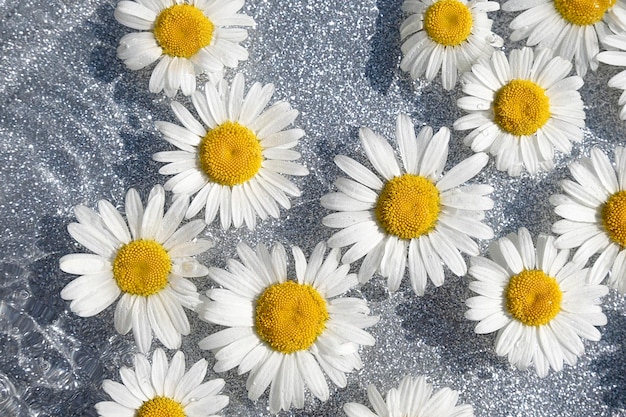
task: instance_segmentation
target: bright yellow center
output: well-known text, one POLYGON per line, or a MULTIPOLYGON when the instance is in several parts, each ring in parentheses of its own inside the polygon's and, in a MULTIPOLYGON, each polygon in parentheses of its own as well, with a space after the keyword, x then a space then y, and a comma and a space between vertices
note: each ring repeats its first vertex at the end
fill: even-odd
POLYGON ((182 405, 175 400, 165 397, 155 397, 143 403, 137 412, 136 417, 186 417, 182 405))
POLYGON ((404 239, 416 238, 433 230, 436 225, 440 211, 440 192, 433 183, 424 177, 411 174, 405 174, 388 181, 385 185, 376 204, 375 213, 379 223, 386 232, 404 239))
POLYGON ((293 281, 287 281, 280 284, 274 284, 266 289, 257 301, 255 322, 257 332, 260 338, 271 346, 274 350, 287 354, 302 350, 308 349, 322 333, 325 328, 325 324, 329 317, 326 302, 316 289, 307 284, 299 284, 293 281))
POLYGON ((532 135, 547 122, 551 115, 550 110, 550 103, 544 89, 532 81, 517 79, 509 82, 497 91, 494 98, 493 107, 495 122, 505 131, 517 136, 532 135))
POLYGON ((614 6, 617 0, 554 0, 554 5, 559 14, 566 20, 573 24, 581 26, 592 25, 602 20, 606 11, 614 6))
POLYGON ((472 15, 468 7, 458 0, 441 0, 428 7, 424 15, 424 28, 429 37, 435 42, 447 46, 457 46, 464 42, 469 36, 471 32, 473 23, 472 15))
POLYGON ((620 191, 612 195, 611 195, 605 204, 602 208, 602 218, 604 227, 611 239, 623 247, 626 247, 626 191, 620 191))
POLYGON ((153 32, 156 39, 163 50, 163 53, 171 56, 189 58, 196 54, 200 49, 210 45, 213 36, 214 24, 196 7, 189 4, 177 4, 162 11, 158 16, 155 22, 153 32))
POLYGON ((507 309, 512 316, 524 324, 530 326, 538 326, 547 324, 559 313, 561 304, 562 293, 556 280, 540 270, 523 270, 522 272, 512 277, 509 282, 506 292, 506 297, 507 309))
POLYGON ((163 289, 168 282, 168 276, 171 270, 172 266, 171 260, 166 250, 158 243, 152 240, 136 240, 122 246, 118 251, 113 264, 113 274, 119 288, 124 292, 135 295, 148 296, 157 293, 163 289))
POLYGON ((252 131, 236 122, 228 121, 207 132, 201 142, 198 149, 199 164, 201 168, 212 181, 219 184, 229 186, 245 183, 257 174, 263 161, 262 148, 258 139, 252 131))

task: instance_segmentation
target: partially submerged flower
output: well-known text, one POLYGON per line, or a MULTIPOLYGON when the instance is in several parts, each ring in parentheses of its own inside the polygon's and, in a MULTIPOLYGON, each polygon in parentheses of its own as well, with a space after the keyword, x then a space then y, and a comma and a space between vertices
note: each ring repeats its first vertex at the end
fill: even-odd
POLYGON ((533 365, 540 377, 546 376, 550 368, 559 372, 565 363, 573 366, 584 352, 583 340, 600 341, 601 333, 595 326, 605 325, 607 320, 600 307, 600 298, 609 292, 606 286, 587 283, 586 278, 589 271, 569 261, 569 251, 555 249, 554 237, 542 234, 538 237, 536 249, 526 228, 520 228, 517 234, 512 233, 490 245, 490 258, 473 258, 469 274, 477 280, 470 282, 470 289, 480 295, 467 299, 466 304, 470 308, 465 315, 470 320, 479 321, 475 328, 476 333, 481 334, 496 332, 495 351, 498 356, 507 356, 510 363, 520 370, 524 370, 533 365))
POLYGON ((590 257, 596 253, 600 253, 591 270, 589 279, 592 283, 599 284, 608 276, 608 284, 619 290, 622 294, 626 293, 626 219, 626 148, 619 146, 614 151, 615 168, 607 156, 598 148, 591 149, 589 157, 570 164, 569 169, 575 181, 564 180, 561 184, 565 194, 554 194, 550 200, 555 206, 555 213, 564 218, 555 223, 552 228, 553 232, 560 235, 554 244, 560 249, 577 249, 572 260, 581 265, 586 264, 590 257))
POLYGON ((205 223, 201 220, 192 221, 179 228, 181 222, 189 204, 187 196, 177 197, 164 215, 165 192, 161 186, 156 186, 151 191, 145 211, 136 190, 130 189, 127 194, 125 208, 128 225, 112 204, 104 200, 98 201, 98 213, 84 206, 74 207, 78 223, 72 223, 67 227, 71 237, 95 254, 80 253, 65 255, 60 260, 60 268, 67 273, 82 275, 65 286, 61 293, 62 298, 72 301, 70 307, 73 312, 84 317, 96 315, 109 306, 122 294, 115 311, 114 325, 118 333, 125 334, 132 330, 140 352, 147 352, 150 347, 153 333, 169 349, 179 348, 182 335, 189 334, 190 329, 188 320, 183 308, 194 309, 199 303, 199 295, 194 284, 185 278, 204 276, 209 271, 192 257, 212 247, 212 241, 195 238, 205 229, 205 223))
POLYGON ((338 211, 325 217, 322 222, 329 227, 342 229, 328 240, 329 247, 353 246, 343 255, 342 262, 351 263, 365 256, 359 271, 359 282, 367 282, 376 271, 388 278, 388 289, 395 292, 399 287, 407 265, 412 286, 417 295, 423 295, 429 278, 436 287, 444 283, 444 263, 455 275, 465 275, 467 266, 460 252, 475 256, 479 253, 478 246, 471 237, 486 239, 493 237, 492 229, 481 222, 484 211, 492 208, 494 202, 486 196, 493 189, 486 185, 462 185, 477 175, 488 161, 487 154, 479 153, 461 162, 443 174, 448 155, 449 129, 443 128, 434 135, 431 127, 424 127, 416 137, 412 121, 405 115, 400 115, 397 120, 396 135, 399 145, 403 168, 396 158, 392 148, 385 139, 365 127, 360 130, 361 144, 378 175, 356 161, 344 155, 336 156, 335 163, 352 179, 340 178, 334 182, 339 191, 322 196, 321 203, 325 208, 338 211))
POLYGON ((502 46, 502 39, 491 31, 492 22, 487 16, 487 12, 499 10, 499 5, 496 1, 476 0, 405 0, 401 9, 409 14, 400 29, 400 36, 404 41, 402 45, 403 58, 400 65, 401 69, 410 73, 411 77, 415 79, 425 75, 427 80, 432 80, 441 70, 443 87, 448 90, 452 89, 456 84, 458 74, 469 70, 470 66, 482 58, 489 58, 496 47, 502 46))
POLYGON ((511 51, 508 60, 503 52, 496 50, 489 61, 483 61, 473 66, 472 71, 462 75, 465 82, 463 90, 468 96, 458 99, 457 106, 470 113, 453 122, 456 130, 473 130, 464 138, 464 143, 477 152, 488 152, 496 157, 496 169, 505 171, 514 176, 520 175, 524 167, 531 174, 552 168, 555 149, 566 154, 571 151, 571 142, 582 141, 585 116, 582 99, 578 90, 583 86, 583 79, 577 76, 569 76, 572 64, 561 57, 553 57, 551 50, 543 50, 535 53, 529 48, 511 51))
POLYGON ((209 271, 210 277, 225 288, 208 290, 208 299, 197 310, 203 320, 228 327, 207 337, 200 342, 200 348, 213 351, 217 362, 213 370, 222 372, 238 367, 238 374, 250 372, 246 385, 250 399, 257 400, 270 384, 269 405, 271 411, 288 410, 292 405, 298 408, 304 407, 304 389, 306 385, 313 395, 323 401, 328 400, 329 390, 323 371, 336 386, 345 387, 347 382, 345 374, 363 366, 358 351, 359 345, 374 345, 375 339, 363 329, 378 323, 378 317, 370 315, 365 300, 340 296, 357 284, 356 275, 348 274, 349 265, 339 265, 340 251, 334 248, 324 260, 325 246, 322 242, 316 246, 308 262, 299 247, 292 248, 295 261, 296 280, 287 277, 287 255, 282 245, 275 245, 271 252, 263 245, 257 246, 256 252, 243 243, 236 248, 241 261, 228 260, 229 271, 213 268, 209 271))
POLYGON ((621 0, 510 0, 502 4, 502 11, 525 11, 513 19, 509 27, 514 30, 511 35, 511 41, 517 41, 525 39, 528 46, 535 46, 539 49, 547 48, 554 49, 558 55, 569 61, 573 61, 578 75, 584 77, 589 67, 595 71, 599 65, 595 57, 600 50, 600 45, 605 46, 606 36, 626 30, 626 2, 621 0))
POLYGON ((375 413, 365 406, 358 403, 346 403, 343 408, 348 417, 419 417, 426 416, 449 417, 470 417, 474 416, 472 405, 456 405, 458 398, 458 392, 446 387, 434 392, 431 384, 426 382, 425 376, 414 377, 406 376, 401 381, 398 387, 390 389, 384 399, 373 384, 368 386, 367 392, 370 403, 374 409, 375 413))
POLYGON ((119 371, 123 384, 108 379, 103 382, 103 389, 114 400, 99 402, 94 406, 101 417, 212 417, 229 403, 229 398, 224 395, 218 395, 224 386, 224 379, 215 379, 203 382, 207 369, 207 360, 201 359, 185 373, 185 354, 180 351, 176 352, 169 364, 163 350, 157 348, 152 355, 152 364, 141 354, 135 355, 135 370, 124 367, 119 371))
POLYGON ((142 0, 123 0, 118 3, 115 12, 115 18, 123 25, 143 31, 129 34, 122 37, 117 51, 118 55, 131 70, 137 70, 159 61, 152 73, 149 84, 150 92, 157 93, 164 90, 167 96, 173 97, 180 88, 185 95, 190 95, 196 88, 196 75, 205 72, 209 74, 220 74, 225 66, 233 68, 248 57, 247 50, 239 44, 248 37, 246 27, 254 26, 254 21, 251 17, 237 13, 244 4, 244 0, 216 0, 209 2, 205 0, 162 0, 158 1, 142 0))
POLYGON ((183 126, 161 121, 157 122, 157 126, 167 140, 180 150, 160 152, 153 156, 156 161, 169 163, 160 169, 160 174, 175 175, 165 183, 165 188, 177 194, 195 195, 186 215, 189 219, 205 208, 205 222, 211 224, 219 212, 222 229, 228 229, 232 223, 237 228, 245 222, 248 228, 255 229, 257 218, 280 217, 279 205, 286 209, 292 207, 287 195, 300 196, 300 191, 295 185, 281 174, 302 176, 308 174, 308 170, 303 166, 292 161, 300 159, 300 154, 292 149, 304 134, 303 129, 287 128, 299 114, 286 102, 280 101, 265 109, 272 96, 275 87, 271 84, 263 85, 254 83, 244 97, 244 76, 237 73, 229 87, 224 80, 216 86, 211 83, 206 84, 204 94, 198 91, 192 95, 193 104, 204 125, 199 122, 184 106, 177 102, 172 102, 172 108, 183 126))

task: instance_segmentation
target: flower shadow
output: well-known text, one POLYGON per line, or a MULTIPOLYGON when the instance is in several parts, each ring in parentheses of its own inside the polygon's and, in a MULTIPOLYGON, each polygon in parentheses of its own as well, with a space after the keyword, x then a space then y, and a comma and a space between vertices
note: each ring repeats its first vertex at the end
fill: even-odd
POLYGON ((394 75, 398 66, 400 54, 400 37, 399 28, 401 23, 402 13, 401 8, 402 0, 378 0, 376 5, 379 11, 376 21, 375 33, 371 40, 371 47, 368 61, 366 65, 365 73, 369 81, 372 88, 376 91, 383 94, 387 92, 393 81, 394 75))
MULTIPOLYGON (((482 379, 489 379, 493 376, 489 370, 499 370, 506 369, 503 362, 497 359, 493 349, 493 338, 474 334, 474 324, 463 317, 466 309, 464 302, 469 291, 461 278, 447 276, 442 287, 434 288, 431 283, 423 297, 410 296, 396 308, 396 313, 401 317, 404 336, 408 341, 421 341, 427 345, 439 348, 443 359, 441 363, 446 363, 461 374, 471 371, 476 371, 476 375, 482 379)), ((412 292, 411 288, 405 287, 406 292, 412 292)))
POLYGON ((603 341, 611 346, 616 346, 615 350, 602 355, 592 362, 591 366, 600 376, 600 381, 601 385, 605 390, 603 397, 604 402, 610 407, 614 409, 623 411, 626 407, 626 335, 623 331, 626 327, 626 317, 617 311, 609 310, 604 312, 607 314, 608 323, 603 330, 603 341))
POLYGON ((110 83, 125 72, 122 62, 116 57, 116 49, 118 41, 128 30, 115 20, 114 15, 114 10, 112 4, 104 4, 97 8, 91 17, 80 30, 93 36, 94 45, 87 63, 88 69, 91 74, 95 79, 106 83, 110 83))

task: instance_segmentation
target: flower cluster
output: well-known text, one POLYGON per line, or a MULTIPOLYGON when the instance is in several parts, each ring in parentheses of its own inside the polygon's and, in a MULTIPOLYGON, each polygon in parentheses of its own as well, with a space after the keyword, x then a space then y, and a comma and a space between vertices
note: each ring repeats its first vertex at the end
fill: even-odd
MULTIPOLYGON (((573 142, 582 142, 586 116, 579 91, 588 68, 595 70, 600 62, 626 66, 626 16, 625 1, 510 0, 501 5, 504 11, 525 11, 511 21, 511 40, 527 39, 527 47, 504 53, 487 14, 501 9, 497 2, 484 0, 405 0, 402 9, 407 15, 399 30, 403 42, 400 69, 431 82, 440 71, 442 88, 454 89, 460 76, 463 94, 456 104, 467 113, 453 123, 454 130, 470 130, 463 142, 475 153, 451 166, 448 155, 452 132, 446 127, 416 129, 409 115, 399 114, 396 124, 397 153, 387 139, 363 126, 358 134, 368 167, 347 154, 335 156, 336 166, 348 176, 335 179, 335 191, 322 196, 319 204, 328 211, 321 223, 338 231, 315 247, 308 259, 297 245, 291 248, 296 274, 290 272, 287 252, 283 245, 237 245, 238 259, 227 260, 226 269, 206 266, 195 258, 213 247, 212 241, 199 236, 217 220, 225 233, 244 224, 251 230, 269 217, 278 218, 302 192, 290 177, 309 175, 295 148, 306 132, 292 126, 300 113, 283 100, 270 105, 275 86, 256 82, 247 88, 243 74, 236 73, 228 83, 223 72, 249 57, 243 42, 255 20, 240 12, 244 0, 122 0, 114 12, 119 23, 140 31, 121 38, 117 56, 133 71, 158 62, 150 75, 149 91, 174 97, 179 90, 189 97, 195 113, 176 100, 170 105, 179 123, 155 122, 164 139, 177 149, 153 154, 168 181, 151 189, 145 207, 134 188, 126 193, 123 216, 109 201, 98 201, 97 211, 80 205, 74 209, 77 222, 67 226, 71 236, 92 253, 67 254, 60 259, 60 269, 78 276, 60 292, 72 311, 82 317, 97 315, 116 301, 113 326, 121 335, 132 331, 138 350, 133 368, 120 369, 121 384, 106 379, 102 388, 113 400, 95 404, 101 416, 209 416, 228 405, 221 378, 204 382, 209 362, 201 359, 186 372, 184 352, 175 353, 170 362, 161 347, 154 350, 151 364, 146 357, 154 336, 166 349, 180 349, 183 336, 190 334, 189 311, 202 320, 224 328, 204 337, 198 346, 215 358, 214 372, 248 373, 246 386, 250 400, 257 400, 269 389, 270 412, 304 407, 306 390, 323 402, 331 396, 327 379, 340 388, 347 386, 348 374, 365 366, 358 351, 377 342, 367 330, 378 322, 365 300, 346 294, 378 274, 386 279, 389 293, 400 289, 405 273, 416 296, 425 295, 428 280, 436 287, 444 285, 445 271, 472 278, 468 288, 478 295, 467 299, 466 319, 476 321, 476 334, 496 333, 494 351, 522 371, 533 366, 540 377, 574 364, 585 351, 583 340, 598 341, 605 319, 600 299, 609 292, 603 281, 626 294, 626 148, 615 147, 614 163, 598 148, 568 166, 573 180, 562 181, 563 194, 554 194, 550 200, 561 219, 551 227, 556 236, 540 233, 535 241, 525 227, 490 243, 488 257, 481 256, 478 240, 491 241, 495 236, 484 215, 495 205, 482 172, 493 155, 496 169, 514 176, 551 170, 557 151, 569 155, 573 142), (201 297, 191 279, 209 275, 214 285, 201 297), (205 72, 209 80, 202 91, 196 89, 196 78, 205 72), (600 44, 621 50, 600 52, 600 44), (361 261, 357 272, 351 273, 352 263, 361 261), (173 194, 167 210, 166 191, 173 194), (202 211, 205 219, 192 219, 202 211)), ((456 405, 458 393, 446 387, 435 393, 424 377, 406 377, 383 398, 372 384, 366 390, 375 413, 359 403, 346 403, 343 409, 348 416, 472 416, 472 405, 456 405)), ((609 84, 626 90, 625 71, 612 78, 609 84)))

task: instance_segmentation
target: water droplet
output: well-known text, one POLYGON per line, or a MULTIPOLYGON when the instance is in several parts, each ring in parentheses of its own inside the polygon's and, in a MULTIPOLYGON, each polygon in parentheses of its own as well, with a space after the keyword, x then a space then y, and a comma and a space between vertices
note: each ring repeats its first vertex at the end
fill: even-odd
POLYGON ((495 48, 500 48, 502 47, 504 43, 503 38, 493 33, 492 33, 487 37, 487 41, 489 45, 495 48))
POLYGON ((128 367, 132 367, 134 363, 134 354, 133 354, 129 352, 123 355, 122 354, 121 361, 122 365, 128 367))

